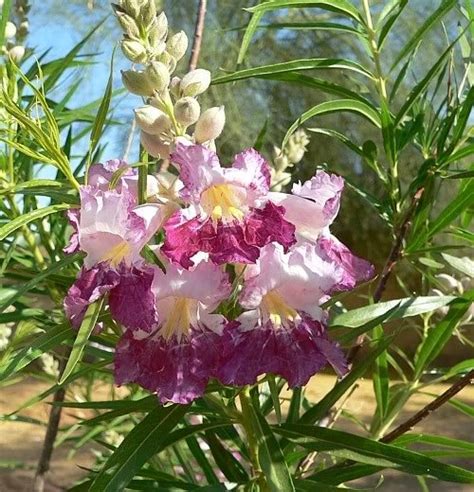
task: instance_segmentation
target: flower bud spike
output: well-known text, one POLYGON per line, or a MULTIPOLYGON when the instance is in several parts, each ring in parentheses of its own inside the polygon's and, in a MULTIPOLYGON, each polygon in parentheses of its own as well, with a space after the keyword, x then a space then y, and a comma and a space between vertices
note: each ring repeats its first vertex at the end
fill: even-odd
POLYGON ((130 39, 126 39, 121 42, 121 47, 122 51, 127 58, 131 61, 135 63, 142 63, 146 61, 147 57, 147 53, 145 48, 140 42, 130 39))

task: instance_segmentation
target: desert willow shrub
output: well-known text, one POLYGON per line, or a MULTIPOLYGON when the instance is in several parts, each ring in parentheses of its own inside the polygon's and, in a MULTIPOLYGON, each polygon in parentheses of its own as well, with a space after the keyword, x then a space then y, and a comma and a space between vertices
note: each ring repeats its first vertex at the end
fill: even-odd
MULTIPOLYGON (((57 442, 74 441, 74 450, 87 443, 96 450, 96 463, 73 490, 247 490, 260 491, 337 490, 364 476, 368 486, 377 484, 385 468, 417 477, 424 491, 429 480, 474 483, 474 472, 443 461, 445 457, 473 457, 471 438, 420 434, 416 424, 466 385, 473 376, 472 357, 444 369, 436 359, 452 337, 472 348, 471 324, 473 261, 457 251, 472 246, 472 171, 464 160, 472 154, 472 131, 468 128, 473 96, 468 36, 472 13, 468 2, 458 12, 449 0, 434 8, 402 45, 395 60, 384 59, 384 47, 395 24, 402 22, 408 1, 389 2, 380 11, 364 0, 359 10, 346 1, 262 2, 251 9, 238 60, 239 70, 213 79, 203 68, 175 77, 176 63, 186 55, 188 41, 183 32, 169 36, 166 16, 149 0, 126 0, 112 6, 123 33, 121 49, 134 66, 121 75, 130 93, 143 98, 134 115, 141 134, 140 162, 130 164, 114 155, 103 159, 103 130, 114 121, 108 116, 113 93, 110 80, 101 101, 73 110, 52 92, 76 61, 82 42, 62 59, 20 67, 7 55, 2 66, 2 153, 0 184, 1 293, 0 378, 3 385, 43 367, 42 378, 53 382, 50 389, 28 400, 14 415, 55 392, 55 407, 89 409, 94 415, 80 416, 80 424, 62 428, 57 442), (294 86, 296 98, 299 85, 329 94, 329 99, 298 115, 274 153, 272 166, 264 158, 265 131, 243 146, 230 165, 219 160, 215 140, 226 132, 223 109, 216 107, 201 111, 197 98, 212 84, 225 84, 250 78, 271 79, 294 86), (266 29, 292 29, 285 16, 308 6, 299 29, 327 29, 355 37, 364 54, 359 61, 326 58, 302 59, 242 68, 255 35, 265 36, 266 29), (371 262, 354 255, 332 232, 345 186, 354 189, 391 232, 393 243, 385 265, 376 272, 371 262), (293 173, 316 132, 348 147, 363 170, 379 180, 381 200, 332 171, 332 162, 320 169, 317 154, 311 179, 296 182, 293 173), (450 40, 429 72, 411 80, 411 67, 423 51, 423 36, 447 19, 460 23, 460 33, 445 30, 450 40), (348 111, 368 120, 373 127, 371 140, 356 143, 335 128, 321 127, 319 117, 348 111), (433 382, 451 382, 452 389, 405 423, 397 419, 409 398, 433 382), (374 385, 372 421, 363 423, 353 410, 350 399, 358 380, 372 370, 374 385), (317 403, 306 398, 305 385, 325 367, 338 377, 333 386, 317 403), (364 79, 365 93, 337 84, 314 74, 324 67, 364 79), (417 173, 411 183, 402 178, 407 148, 416 156, 417 173), (411 352, 404 353, 397 336, 403 331, 417 334, 411 352), (449 203, 438 204, 439 190, 448 184, 458 186, 449 203), (90 135, 87 153, 78 163, 72 158, 84 135, 90 135), (392 299, 386 286, 397 281, 405 297, 392 299), (361 426, 352 433, 337 430, 342 419, 361 426), (54 180, 36 175, 41 166, 48 166, 54 180), (406 267, 417 281, 405 282, 406 267)), ((473 415, 464 403, 452 400, 454 410, 473 415)), ((50 456, 45 452, 38 469, 41 476, 50 456)), ((51 418, 47 436, 55 435, 57 423, 51 418)), ((9 18, 11 2, 4 3, 2 19, 9 18)))

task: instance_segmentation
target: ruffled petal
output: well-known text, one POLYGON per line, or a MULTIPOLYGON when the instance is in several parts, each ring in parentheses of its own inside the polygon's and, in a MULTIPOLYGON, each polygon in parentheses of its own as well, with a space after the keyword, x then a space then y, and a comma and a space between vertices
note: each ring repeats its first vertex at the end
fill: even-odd
POLYGON ((202 330, 194 330, 188 339, 179 343, 175 338, 167 341, 160 337, 152 337, 136 339, 130 331, 124 334, 117 347, 115 358, 115 379, 117 384, 136 383, 152 392, 156 392, 161 403, 174 402, 172 403, 186 404, 203 395, 210 377, 214 377, 219 359, 220 347, 220 336, 212 331, 202 330))
POLYGON ((235 176, 235 182, 238 182, 242 186, 250 189, 254 191, 259 195, 264 195, 268 193, 270 186, 271 179, 270 168, 268 164, 261 154, 251 147, 235 156, 232 168, 228 169, 229 177, 235 176), (239 170, 239 173, 232 172, 232 170, 239 170))
POLYGON ((358 282, 364 282, 369 280, 374 276, 375 272, 374 266, 369 262, 356 256, 341 242, 334 236, 326 233, 319 238, 317 244, 320 250, 320 254, 327 259, 335 262, 343 271, 343 275, 340 281, 334 288, 335 291, 348 290, 353 289, 358 282))
POLYGON ((344 374, 347 369, 343 354, 339 347, 328 339, 324 327, 321 323, 304 318, 301 322, 289 328, 275 329, 270 322, 261 327, 250 330, 243 331, 235 323, 229 324, 224 333, 222 356, 218 371, 218 378, 223 384, 232 385, 240 385, 254 384, 258 376, 267 373, 271 373, 282 377, 287 380, 290 388, 305 385, 313 375, 320 371, 329 362, 340 375, 344 374))
POLYGON ((286 220, 284 207, 277 206, 271 202, 267 202, 263 209, 253 209, 249 215, 245 219, 245 237, 247 242, 260 248, 272 242, 280 243, 286 250, 296 242, 295 231, 295 226, 286 220))
POLYGON ((344 186, 344 181, 342 177, 333 174, 329 174, 323 171, 318 171, 314 177, 307 181, 302 185, 297 183, 293 185, 292 192, 294 195, 312 200, 321 208, 325 217, 332 222, 339 210, 341 196, 344 186))
POLYGON ((221 168, 217 154, 206 147, 199 145, 187 145, 181 142, 177 142, 175 151, 171 155, 171 160, 173 164, 178 165, 181 180, 184 184, 184 188, 181 192, 182 198, 189 198, 194 201, 198 201, 202 192, 211 185, 217 176, 221 175, 221 168))
POLYGON ((120 280, 118 285, 111 290, 109 297, 109 306, 113 318, 125 327, 129 329, 140 329, 150 333, 156 325, 158 320, 155 304, 155 297, 152 291, 152 286, 154 275, 154 268, 144 266, 140 269, 135 267, 129 269, 123 265, 119 268, 120 280))
POLYGON ((130 192, 135 200, 137 196, 138 173, 137 170, 128 166, 127 162, 119 159, 115 159, 101 163, 94 164, 89 168, 88 181, 89 185, 102 191, 109 191, 110 183, 115 173, 120 169, 124 168, 124 170, 117 182, 115 189, 116 191, 121 192, 125 189, 130 192))
POLYGON ((72 254, 77 252, 80 250, 78 230, 79 230, 80 210, 76 208, 77 209, 70 209, 66 211, 66 214, 70 225, 72 226, 73 230, 69 239, 69 243, 64 249, 63 247, 63 252, 67 254, 72 254))
POLYGON ((64 308, 67 316, 70 320, 73 327, 78 328, 81 324, 85 313, 89 305, 96 301, 119 284, 120 280, 120 275, 115 271, 108 268, 105 264, 102 263, 90 269, 83 268, 74 284, 70 288, 64 301, 64 308))

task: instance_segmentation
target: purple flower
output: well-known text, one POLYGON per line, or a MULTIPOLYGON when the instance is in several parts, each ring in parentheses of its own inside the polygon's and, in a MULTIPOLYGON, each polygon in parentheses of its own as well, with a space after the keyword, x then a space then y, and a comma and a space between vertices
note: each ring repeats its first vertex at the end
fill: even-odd
POLYGON ((172 161, 179 167, 180 177, 184 185, 180 195, 188 205, 186 209, 176 212, 164 225, 166 237, 162 251, 174 262, 179 264, 184 268, 189 268, 194 264, 192 257, 199 252, 208 253, 211 260, 217 264, 223 264, 229 262, 254 263, 258 257, 260 248, 273 241, 282 244, 286 249, 295 242, 294 226, 284 218, 285 209, 268 202, 268 195, 270 180, 269 167, 261 155, 251 148, 237 155, 231 168, 221 168, 217 155, 203 146, 178 144, 176 150, 172 155, 172 161))
POLYGON ((130 326, 117 347, 115 362, 115 377, 118 384, 134 382, 149 390, 157 393, 161 402, 187 403, 200 396, 204 393, 209 378, 215 375, 221 349, 221 334, 226 322, 222 315, 213 313, 221 301, 229 296, 231 288, 227 275, 217 266, 208 262, 201 262, 191 270, 181 270, 169 264, 166 273, 156 268, 152 287, 158 319, 153 333, 130 326))
POLYGON ((224 333, 222 356, 218 371, 218 378, 225 384, 254 384, 258 375, 269 372, 285 377, 291 387, 304 385, 312 376, 329 362, 340 375, 346 370, 343 354, 337 345, 329 340, 326 333, 326 313, 318 306, 343 279, 344 271, 336 263, 324 260, 318 253, 316 245, 305 243, 286 253, 280 245, 272 244, 262 249, 260 257, 256 264, 247 266, 244 275, 244 287, 240 296, 240 303, 246 310, 235 322, 228 325, 224 333))

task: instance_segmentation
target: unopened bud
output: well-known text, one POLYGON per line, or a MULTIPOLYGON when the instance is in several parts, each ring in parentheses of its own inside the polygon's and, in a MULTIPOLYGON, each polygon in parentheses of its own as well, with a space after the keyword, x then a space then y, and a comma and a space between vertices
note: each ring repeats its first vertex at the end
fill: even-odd
POLYGON ((147 53, 145 48, 140 42, 128 39, 121 42, 121 48, 125 56, 131 61, 135 63, 142 63, 146 61, 147 57, 147 53))
POLYGON ((157 61, 152 61, 146 68, 146 75, 149 81, 153 88, 159 92, 163 90, 169 85, 170 81, 170 73, 168 69, 164 63, 157 61))
POLYGON ((219 107, 214 107, 207 110, 201 115, 196 125, 194 136, 197 143, 203 143, 217 138, 222 133, 225 123, 225 114, 224 105, 219 107))
POLYGON ((137 71, 127 70, 122 72, 122 79, 123 83, 127 90, 134 94, 142 96, 151 96, 153 92, 153 88, 150 83, 147 77, 143 71, 137 71))
POLYGON ((22 21, 20 25, 18 31, 19 36, 24 37, 28 34, 29 30, 29 25, 28 21, 22 21))
POLYGON ((143 4, 140 9, 140 21, 146 29, 150 27, 156 17, 156 13, 157 15, 155 0, 146 0, 143 4))
POLYGON ((183 78, 180 86, 182 92, 184 96, 196 96, 206 91, 210 84, 211 80, 211 75, 209 71, 204 69, 196 69, 187 73, 183 78))
POLYGON ((164 51, 159 57, 160 62, 164 63, 167 67, 170 74, 174 72, 177 63, 175 58, 166 51, 164 51))
POLYGON ((17 30, 15 24, 9 21, 6 23, 5 30, 5 38, 10 39, 14 37, 15 37, 17 30))
POLYGON ((140 38, 140 32, 136 22, 131 16, 123 12, 117 11, 116 14, 117 19, 122 29, 128 36, 136 38, 140 38))
POLYGON ((443 273, 436 275, 435 277, 438 281, 446 290, 446 291, 450 293, 459 290, 459 282, 453 277, 447 274, 443 273))
POLYGON ((188 38, 184 31, 180 31, 169 38, 166 44, 166 51, 171 55, 178 61, 184 56, 187 50, 188 46, 188 38))
POLYGON ((141 143, 143 147, 148 153, 154 157, 165 159, 168 159, 170 154, 170 145, 167 143, 162 141, 158 136, 152 135, 142 131, 141 134, 141 143))
POLYGON ((180 93, 180 85, 181 79, 178 77, 176 76, 172 78, 169 86, 169 90, 171 94, 178 98, 180 93))
POLYGON ((25 47, 20 45, 18 45, 11 48, 8 53, 10 57, 13 61, 17 63, 21 61, 23 58, 25 54, 25 47))
POLYGON ((149 29, 150 34, 150 38, 154 41, 164 41, 168 33, 168 20, 166 14, 162 11, 154 20, 149 29))
POLYGON ((135 109, 135 118, 140 129, 151 135, 157 135, 171 127, 171 120, 165 113, 155 107, 150 105, 147 105, 142 107, 135 109))
POLYGON ((121 0, 120 3, 120 7, 128 14, 133 18, 137 18, 138 15, 140 10, 141 4, 140 0, 121 0))
POLYGON ((185 97, 180 99, 175 103, 174 110, 175 117, 178 122, 182 125, 186 127, 195 123, 198 121, 200 114, 200 106, 196 99, 189 97, 185 97))

